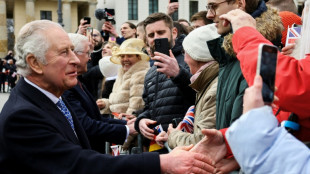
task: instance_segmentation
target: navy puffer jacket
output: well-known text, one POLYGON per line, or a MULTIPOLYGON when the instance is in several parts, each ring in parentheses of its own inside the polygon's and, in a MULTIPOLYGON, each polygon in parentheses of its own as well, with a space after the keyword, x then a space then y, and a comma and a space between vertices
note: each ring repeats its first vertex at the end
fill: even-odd
MULTIPOLYGON (((174 78, 169 78, 164 74, 156 71, 157 67, 153 66, 147 73, 145 79, 144 86, 143 99, 145 102, 145 107, 142 113, 138 117, 135 123, 135 129, 140 133, 139 126, 139 121, 143 118, 148 118, 157 121, 157 124, 161 124, 164 130, 166 131, 168 127, 169 123, 172 123, 172 119, 177 118, 183 118, 189 106, 193 105, 195 100, 195 91, 189 87, 191 74, 190 73, 188 65, 184 61, 184 57, 181 53, 182 47, 182 43, 179 39, 173 49, 172 48, 173 53, 177 60, 180 68, 180 73, 174 78)), ((182 40, 185 38, 183 36, 182 40)))

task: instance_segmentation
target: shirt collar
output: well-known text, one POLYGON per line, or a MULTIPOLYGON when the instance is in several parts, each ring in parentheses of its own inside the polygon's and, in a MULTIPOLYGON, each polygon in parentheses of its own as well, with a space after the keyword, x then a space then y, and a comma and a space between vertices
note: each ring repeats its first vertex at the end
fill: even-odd
POLYGON ((51 93, 41 88, 32 82, 30 81, 25 77, 24 78, 26 82, 27 83, 32 86, 36 88, 49 98, 52 102, 56 104, 59 100, 60 99, 62 99, 60 98, 62 97, 58 98, 54 95, 51 93))

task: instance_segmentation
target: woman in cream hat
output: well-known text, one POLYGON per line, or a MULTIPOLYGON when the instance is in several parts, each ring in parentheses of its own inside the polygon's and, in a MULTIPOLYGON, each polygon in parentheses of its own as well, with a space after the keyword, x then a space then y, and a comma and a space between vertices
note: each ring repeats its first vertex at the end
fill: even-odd
POLYGON ((132 38, 124 41, 120 47, 112 47, 112 56, 110 59, 112 63, 119 64, 122 66, 118 71, 117 78, 114 84, 112 92, 108 98, 104 98, 97 100, 97 104, 101 110, 101 114, 113 114, 120 117, 125 116, 128 118, 134 118, 133 113, 134 112, 143 108, 144 108, 144 103, 142 97, 143 90, 144 84, 144 78, 149 68, 149 58, 146 54, 141 51, 145 43, 140 39, 132 38))
POLYGON ((111 63, 122 65, 118 72, 118 77, 113 87, 112 93, 110 94, 109 99, 98 99, 97 103, 100 109, 104 109, 101 111, 104 113, 109 113, 113 112, 120 113, 132 114, 132 112, 142 108, 144 104, 142 98, 143 87, 144 77, 146 73, 149 68, 149 58, 146 54, 141 51, 145 43, 140 39, 132 38, 124 41, 120 47, 112 47, 112 56, 110 59, 111 63), (135 103, 129 103, 133 98, 135 103), (130 96, 134 97, 131 99, 128 97, 130 96), (142 100, 138 103, 137 100, 142 100))

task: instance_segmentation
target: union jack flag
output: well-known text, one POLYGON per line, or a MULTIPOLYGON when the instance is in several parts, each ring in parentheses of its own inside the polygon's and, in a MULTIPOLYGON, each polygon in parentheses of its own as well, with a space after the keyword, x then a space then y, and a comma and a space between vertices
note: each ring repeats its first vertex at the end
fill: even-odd
POLYGON ((190 107, 189 108, 183 119, 181 123, 181 130, 184 132, 193 133, 194 123, 194 115, 195 107, 194 105, 190 107))
MULTIPOLYGON (((154 139, 150 141, 149 152, 150 152, 162 149, 163 147, 160 146, 156 143, 155 138, 156 140, 156 135, 155 135, 154 139)), ((162 124, 158 125, 155 127, 153 128, 158 131, 158 134, 163 131, 162 125, 160 125, 162 124)))
POLYGON ((158 125, 153 129, 156 129, 158 132, 158 134, 162 132, 163 130, 161 123, 160 125, 158 125))
POLYGON ((299 26, 294 26, 294 24, 291 28, 290 26, 287 31, 288 31, 287 34, 286 45, 290 45, 295 43, 295 41, 301 37, 301 27, 299 26))

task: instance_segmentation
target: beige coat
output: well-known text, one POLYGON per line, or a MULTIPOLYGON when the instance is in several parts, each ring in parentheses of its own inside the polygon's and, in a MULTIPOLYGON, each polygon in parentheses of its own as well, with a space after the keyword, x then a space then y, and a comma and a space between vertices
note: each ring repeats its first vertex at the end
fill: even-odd
POLYGON ((113 86, 112 92, 109 97, 109 99, 103 98, 104 101, 106 105, 106 107, 100 111, 103 114, 109 114, 112 112, 131 114, 135 111, 144 108, 144 102, 142 98, 144 83, 145 74, 146 74, 150 67, 150 66, 148 61, 139 61, 132 66, 127 72, 124 72, 122 68, 119 69, 118 76, 113 86))
POLYGON ((201 132, 202 129, 208 129, 215 128, 216 110, 216 95, 218 78, 218 74, 219 68, 218 63, 214 62, 214 63, 205 68, 194 82, 190 86, 197 91, 196 102, 201 96, 201 98, 196 105, 195 109, 194 126, 194 133, 189 133, 183 132, 180 130, 176 130, 170 133, 168 140, 168 145, 169 143, 170 148, 174 148, 178 146, 182 146, 186 145, 195 144, 199 142, 204 136, 201 132), (207 89, 204 91, 206 85, 207 89), (208 82, 210 86, 207 86, 208 82))

